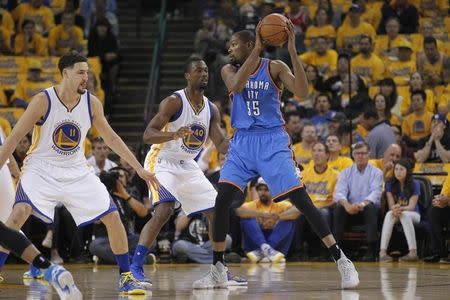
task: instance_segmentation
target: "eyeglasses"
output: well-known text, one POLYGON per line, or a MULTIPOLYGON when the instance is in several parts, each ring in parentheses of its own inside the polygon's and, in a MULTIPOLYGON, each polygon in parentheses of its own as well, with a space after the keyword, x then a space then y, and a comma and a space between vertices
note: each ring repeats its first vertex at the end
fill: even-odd
POLYGON ((354 152, 353 154, 354 156, 361 155, 366 155, 369 153, 367 152, 354 152))

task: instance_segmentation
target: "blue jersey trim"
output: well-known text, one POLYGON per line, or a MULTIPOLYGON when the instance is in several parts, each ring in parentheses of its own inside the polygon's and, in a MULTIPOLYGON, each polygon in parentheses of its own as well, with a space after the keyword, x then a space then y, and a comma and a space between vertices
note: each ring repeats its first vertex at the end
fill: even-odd
POLYGON ((88 107, 88 111, 91 123, 91 127, 92 126, 93 118, 91 107, 91 100, 89 91, 86 91, 87 95, 87 101, 88 107))
POLYGON ((209 107, 210 121, 212 120, 213 114, 213 110, 211 101, 207 100, 208 102, 209 107))
POLYGON ((36 123, 36 125, 42 126, 45 122, 49 115, 51 108, 51 103, 50 96, 47 90, 42 91, 44 92, 47 98, 48 102, 48 106, 47 111, 43 118, 36 123))
POLYGON ((183 103, 181 95, 177 92, 176 92, 172 94, 176 96, 180 99, 181 103, 181 107, 177 113, 170 118, 169 122, 173 122, 177 120, 181 115, 183 110, 183 103))
POLYGON ((117 211, 117 208, 112 199, 110 197, 110 205, 108 209, 107 210, 96 217, 88 221, 82 223, 77 226, 79 228, 83 227, 87 225, 91 224, 100 219, 106 215, 115 211, 117 211))
POLYGON ((195 215, 196 215, 209 211, 214 210, 215 207, 211 207, 209 208, 204 209, 194 212, 193 212, 188 215, 187 216, 187 217, 191 217, 195 215))
POLYGON ((45 223, 48 224, 52 224, 53 222, 53 218, 48 216, 43 213, 33 204, 31 200, 28 196, 23 189, 22 185, 23 184, 19 183, 16 193, 15 202, 13 206, 14 206, 19 203, 24 203, 28 204, 32 207, 33 213, 33 214, 45 223))

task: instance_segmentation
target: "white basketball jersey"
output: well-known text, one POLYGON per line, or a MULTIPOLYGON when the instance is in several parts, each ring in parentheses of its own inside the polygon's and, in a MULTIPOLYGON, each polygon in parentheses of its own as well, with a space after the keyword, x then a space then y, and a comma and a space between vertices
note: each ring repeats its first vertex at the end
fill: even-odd
POLYGON ((78 104, 70 111, 59 98, 54 87, 43 90, 47 97, 48 103, 48 110, 45 116, 34 127, 32 141, 25 163, 35 159, 43 161, 53 165, 70 167, 74 166, 87 165, 83 147, 86 135, 92 124, 92 119, 90 105, 90 95, 88 91, 81 95, 78 104))
POLYGON ((210 103, 207 97, 203 96, 203 107, 198 111, 195 110, 188 99, 184 89, 173 92, 182 102, 182 106, 180 110, 169 122, 163 129, 164 131, 175 132, 182 127, 190 127, 193 133, 186 138, 174 140, 161 144, 153 145, 149 153, 153 154, 156 157, 178 160, 185 160, 194 159, 200 152, 208 136, 211 116, 211 110, 210 103))

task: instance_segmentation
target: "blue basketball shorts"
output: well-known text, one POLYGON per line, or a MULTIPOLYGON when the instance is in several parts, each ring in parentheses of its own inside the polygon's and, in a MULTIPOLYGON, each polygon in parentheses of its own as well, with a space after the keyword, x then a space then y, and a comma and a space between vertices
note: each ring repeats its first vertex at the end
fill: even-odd
POLYGON ((246 185, 251 178, 260 175, 267 183, 274 200, 283 200, 285 195, 294 189, 303 187, 301 180, 300 170, 295 162, 292 151, 290 147, 290 138, 284 128, 280 127, 269 129, 262 129, 238 130, 232 138, 226 159, 223 167, 221 171, 220 182, 230 183, 244 191, 246 185))

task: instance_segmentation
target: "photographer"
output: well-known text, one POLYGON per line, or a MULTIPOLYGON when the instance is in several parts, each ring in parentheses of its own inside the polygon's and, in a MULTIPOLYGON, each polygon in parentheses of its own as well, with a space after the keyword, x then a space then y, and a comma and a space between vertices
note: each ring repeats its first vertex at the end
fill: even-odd
MULTIPOLYGON (((140 202, 132 197, 126 190, 127 180, 127 171, 120 167, 116 167, 107 172, 101 172, 99 178, 106 187, 111 197, 111 199, 117 207, 121 220, 124 225, 127 235, 130 254, 133 253, 140 237, 134 232, 134 218, 135 214, 140 217, 145 217, 149 212, 147 208, 140 202)), ((94 229, 95 240, 93 240, 89 247, 90 252, 98 257, 101 262, 111 264, 115 264, 115 257, 111 249, 108 238, 106 227, 100 223, 96 223, 94 229)))

